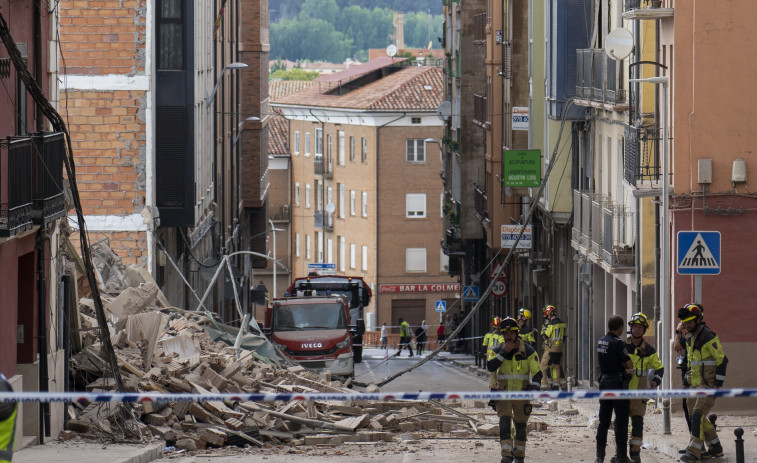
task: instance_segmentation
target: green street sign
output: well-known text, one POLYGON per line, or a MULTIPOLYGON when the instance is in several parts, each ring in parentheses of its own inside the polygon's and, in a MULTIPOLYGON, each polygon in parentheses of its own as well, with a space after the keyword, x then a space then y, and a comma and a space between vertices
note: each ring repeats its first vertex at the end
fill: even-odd
POLYGON ((539 187, 541 180, 541 155, 540 150, 503 150, 503 179, 505 187, 539 187))

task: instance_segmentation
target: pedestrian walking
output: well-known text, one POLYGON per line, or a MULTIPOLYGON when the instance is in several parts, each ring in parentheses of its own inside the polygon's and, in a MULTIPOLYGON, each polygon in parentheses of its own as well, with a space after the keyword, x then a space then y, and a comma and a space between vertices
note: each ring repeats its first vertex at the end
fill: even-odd
MULTIPOLYGON (((624 319, 617 315, 612 315, 607 322, 608 332, 598 340, 597 349, 599 369, 600 369, 599 390, 610 390, 627 389, 633 367, 633 363, 626 350, 625 344, 620 338, 624 330, 624 319)), ((599 423, 596 436, 596 463, 604 463, 608 432, 613 412, 615 413, 615 423, 614 430, 616 446, 616 455, 613 463, 629 463, 627 452, 629 412, 630 400, 604 399, 600 401, 599 414, 599 423)))
MULTIPOLYGON (((10 402, 0 402, 0 462, 8 462, 12 461, 12 456, 14 444, 15 430, 15 422, 17 414, 17 407, 16 403, 10 402)), ((2 373, 0 373, 0 392, 14 392, 10 384, 2 373)))
POLYGON ((539 333, 531 324, 532 315, 530 311, 522 307, 519 311, 516 319, 520 326, 520 338, 536 349, 536 344, 539 333))
POLYGON ((438 347, 442 347, 441 346, 444 342, 446 338, 445 329, 445 325, 440 320, 440 324, 437 328, 437 333, 438 347))
POLYGON ((413 352, 411 344, 412 339, 408 322, 403 320, 402 318, 399 318, 400 328, 400 342, 399 349, 395 355, 395 356, 399 356, 406 346, 410 354, 409 357, 414 357, 413 352))
MULTIPOLYGON (((663 365, 654 347, 643 339, 649 325, 648 318, 642 313, 637 313, 631 317, 628 323, 631 335, 626 338, 626 351, 631 359, 634 371, 629 382, 629 390, 650 389, 656 388, 661 384, 664 371, 663 365)), ((632 399, 629 412, 631 427, 631 438, 629 444, 629 458, 636 463, 640 463, 640 453, 643 442, 643 425, 647 404, 647 399, 632 399)))
MULTIPOLYGON (((683 324, 687 332, 686 339, 686 347, 688 367, 688 382, 693 389, 704 389, 721 388, 724 382, 728 360, 717 335, 706 326, 703 321, 703 307, 699 304, 692 303, 678 309, 678 317, 683 324)), ((704 459, 723 456, 723 449, 714 425, 708 420, 708 415, 714 404, 715 396, 700 396, 688 402, 691 425, 689 443, 686 449, 686 453, 681 456, 681 462, 695 462, 704 459)))
MULTIPOLYGON (((539 368, 539 361, 535 350, 529 345, 518 337, 519 325, 515 319, 508 317, 500 323, 500 330, 504 340, 491 351, 492 357, 487 363, 488 371, 496 373, 496 382, 494 390, 505 391, 521 391, 539 387, 541 372, 539 368)), ((532 407, 528 400, 497 400, 494 405, 499 419, 499 437, 501 449, 501 463, 524 463, 527 436, 527 422, 531 413, 532 407), (515 435, 511 436, 513 425, 515 429, 515 435)))
POLYGON ((567 382, 562 364, 564 344, 567 337, 567 324, 557 317, 557 309, 552 305, 547 305, 543 312, 545 324, 541 333, 543 339, 544 351, 540 366, 542 373, 542 380, 541 389, 546 390, 546 389, 563 390, 567 389, 567 382))
POLYGON ((381 349, 388 349, 388 343, 387 326, 386 322, 384 322, 381 328, 380 334, 381 342, 381 349))
POLYGON ((415 328, 414 333, 416 341, 416 354, 421 355, 425 349, 426 337, 426 333, 423 328, 423 324, 425 324, 425 320, 415 328))

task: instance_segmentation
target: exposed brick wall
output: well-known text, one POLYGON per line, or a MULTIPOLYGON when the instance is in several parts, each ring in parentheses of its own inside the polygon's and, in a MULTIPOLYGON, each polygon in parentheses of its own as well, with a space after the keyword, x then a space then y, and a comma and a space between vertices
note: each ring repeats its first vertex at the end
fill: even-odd
MULTIPOLYGON (((119 232, 103 233, 89 232, 89 241, 91 245, 102 240, 107 239, 109 245, 117 255, 121 258, 124 265, 129 265, 133 264, 146 265, 148 256, 146 236, 146 232, 119 232)), ((79 239, 78 235, 72 235, 71 241, 80 253, 79 239)))
POLYGON ((68 95, 69 108, 65 107, 66 99, 62 97, 61 104, 68 115, 69 125, 76 164, 77 182, 85 215, 129 215, 141 210, 145 202, 145 157, 144 95, 144 91, 125 91, 91 92, 71 91, 68 95))
POLYGON ((136 0, 62 0, 60 4, 61 8, 61 42, 62 56, 65 61, 65 70, 61 61, 61 72, 66 74, 95 75, 139 73, 144 71, 145 51, 145 2, 136 0))

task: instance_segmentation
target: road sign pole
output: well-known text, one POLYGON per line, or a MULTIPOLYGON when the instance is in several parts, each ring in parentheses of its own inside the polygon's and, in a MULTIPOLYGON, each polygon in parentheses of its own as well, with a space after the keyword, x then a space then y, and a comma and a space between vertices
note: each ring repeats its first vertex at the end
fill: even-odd
POLYGON ((699 274, 695 276, 695 303, 700 304, 702 303, 702 276, 703 275, 699 274))

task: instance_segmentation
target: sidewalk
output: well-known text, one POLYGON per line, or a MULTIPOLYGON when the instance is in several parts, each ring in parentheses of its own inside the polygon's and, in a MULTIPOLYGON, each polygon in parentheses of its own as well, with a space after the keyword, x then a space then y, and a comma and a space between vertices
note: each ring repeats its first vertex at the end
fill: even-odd
POLYGON ((44 462, 51 463, 56 462, 69 463, 147 463, 162 457, 165 442, 159 441, 143 444, 101 444, 76 440, 62 442, 55 440, 42 445, 30 446, 13 453, 13 463, 39 463, 44 462))

